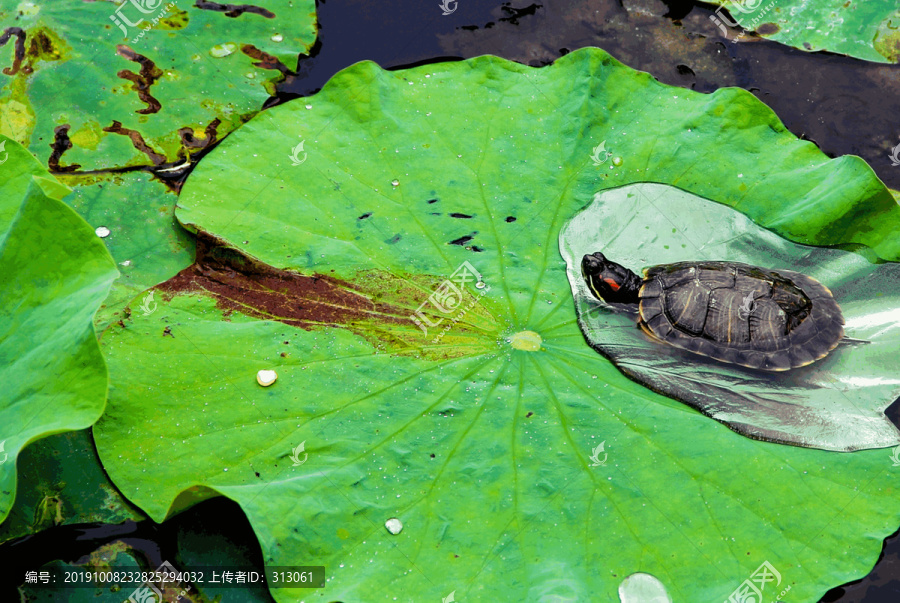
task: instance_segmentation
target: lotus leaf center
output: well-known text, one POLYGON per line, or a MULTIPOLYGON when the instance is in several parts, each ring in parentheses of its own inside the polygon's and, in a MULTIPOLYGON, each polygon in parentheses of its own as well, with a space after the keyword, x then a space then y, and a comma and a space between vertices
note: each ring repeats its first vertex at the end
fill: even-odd
POLYGON ((526 330, 514 334, 509 341, 510 345, 515 349, 532 352, 539 351, 541 347, 542 339, 540 335, 533 331, 526 330))

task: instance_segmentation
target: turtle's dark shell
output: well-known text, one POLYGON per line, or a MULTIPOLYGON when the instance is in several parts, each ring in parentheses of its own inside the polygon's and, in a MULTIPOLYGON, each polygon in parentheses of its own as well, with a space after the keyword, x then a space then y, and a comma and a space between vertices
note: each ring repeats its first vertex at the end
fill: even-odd
POLYGON ((843 337, 843 316, 830 291, 818 281, 797 272, 786 270, 773 271, 737 262, 680 262, 652 267, 644 270, 644 279, 639 293, 640 327, 654 339, 722 361, 765 370, 780 371, 809 364, 827 355, 843 337))

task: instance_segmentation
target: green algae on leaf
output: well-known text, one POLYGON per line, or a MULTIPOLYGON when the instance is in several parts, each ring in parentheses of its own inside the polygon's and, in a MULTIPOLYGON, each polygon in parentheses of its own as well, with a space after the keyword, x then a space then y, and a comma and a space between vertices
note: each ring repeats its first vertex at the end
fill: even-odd
MULTIPOLYGON (((88 224, 57 198, 49 196, 46 191, 62 192, 63 186, 33 174, 25 149, 18 149, 2 169, 18 174, 0 187, 3 210, 14 200, 13 193, 21 189, 21 179, 31 180, 31 185, 19 199, 20 205, 10 221, 0 225, 0 325, 0 381, 4 388, 0 404, 0 440, 4 447, 0 472, 0 519, 7 517, 15 498, 17 456, 28 443, 51 434, 84 428, 92 424, 102 413, 106 399, 107 373, 92 324, 93 316, 117 273, 109 254, 88 224)), ((16 144, 6 140, 7 149, 16 144)))
MULTIPOLYGON (((892 503, 900 481, 883 450, 846 455, 752 440, 628 379, 584 342, 557 240, 563 225, 599 191, 647 180, 670 184, 743 211, 757 222, 799 243, 868 245, 887 260, 900 257, 897 204, 865 163, 853 156, 829 160, 813 145, 792 136, 767 107, 743 90, 724 89, 708 96, 666 86, 594 49, 583 49, 539 70, 493 57, 387 72, 366 61, 342 71, 313 97, 273 107, 251 120, 205 157, 184 187, 175 216, 218 249, 212 259, 230 255, 229 263, 201 262, 155 290, 159 308, 152 314, 136 312, 108 330, 101 343, 111 371, 110 410, 93 429, 102 461, 117 486, 156 521, 216 492, 238 502, 253 526, 268 566, 316 562, 329 570, 322 600, 439 600, 452 591, 463 600, 614 600, 623 577, 640 572, 656 576, 675 601, 724 600, 765 559, 777 566, 799 601, 867 572, 900 515, 892 503), (258 370, 277 370, 278 381, 266 389, 255 381, 258 370), (591 160, 600 142, 619 162, 591 160), (290 457, 301 442, 307 456, 301 464, 290 457), (395 517, 404 527, 397 535, 384 528, 395 517), (292 161, 299 141, 304 141, 304 161, 292 161)), ((306 593, 273 588, 276 601, 299 601, 306 593)))
POLYGON ((664 185, 645 183, 604 191, 561 230, 559 242, 575 301, 581 328, 590 344, 615 362, 625 374, 659 392, 681 400, 746 435, 765 440, 831 450, 847 451, 900 445, 900 432, 886 417, 883 410, 900 396, 900 381, 894 376, 893 359, 900 350, 900 329, 893 327, 900 319, 900 265, 893 263, 872 264, 861 256, 836 249, 813 248, 792 243, 759 226, 732 209, 664 185), (782 268, 802 272, 829 287, 843 311, 846 336, 869 342, 864 345, 842 345, 814 364, 776 374, 721 363, 651 340, 636 327, 636 306, 616 308, 597 299, 590 292, 581 273, 581 257, 597 251, 638 273, 646 266, 684 261, 734 261, 776 270, 782 268))
MULTIPOLYGON (((874 62, 895 63, 900 59, 900 13, 894 0, 710 0, 710 2, 726 8, 738 25, 763 37, 806 51, 824 50, 874 62)), ((718 10, 712 18, 718 23, 735 24, 718 10)), ((731 40, 736 42, 744 33, 731 40)))

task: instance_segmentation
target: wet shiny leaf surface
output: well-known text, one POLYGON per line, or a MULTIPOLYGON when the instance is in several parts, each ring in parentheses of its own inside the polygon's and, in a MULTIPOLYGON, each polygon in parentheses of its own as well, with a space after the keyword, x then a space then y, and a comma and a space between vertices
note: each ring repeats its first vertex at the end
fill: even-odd
MULTIPOLYGON (((658 578, 674 601, 725 600, 765 559, 777 567, 800 601, 867 570, 899 517, 893 503, 900 480, 883 449, 842 454, 752 440, 632 381, 588 346, 580 332, 558 240, 561 228, 601 190, 649 180, 671 184, 733 207, 794 241, 823 245, 866 244, 883 258, 898 259, 898 210, 889 192, 856 157, 828 161, 815 147, 790 135, 767 108, 745 91, 728 89, 706 96, 664 86, 593 49, 574 52, 546 69, 533 69, 492 57, 391 72, 363 62, 340 73, 317 95, 266 110, 206 157, 185 185, 176 216, 212 247, 199 264, 154 291, 158 310, 134 313, 103 337, 111 374, 110 410, 94 429, 101 458, 117 485, 155 520, 219 493, 239 503, 255 529, 268 565, 324 564, 330 576, 322 600, 442 599, 454 591, 456 599, 537 600, 558 597, 614 600, 624 577, 642 571, 658 578), (454 298, 447 283, 466 263, 472 270, 454 298), (279 380, 265 389, 255 381, 259 370, 276 370, 279 380), (385 528, 394 517, 404 526, 396 535, 385 528)), ((275 588, 277 601, 302 600, 305 593, 275 588)))
POLYGON ((792 243, 757 225, 735 210, 666 185, 638 184, 605 191, 566 225, 560 235, 560 249, 566 261, 581 328, 593 347, 612 360, 627 375, 661 393, 679 399, 750 437, 823 449, 848 451, 900 445, 900 433, 882 411, 900 396, 900 381, 896 373, 896 356, 900 348, 900 263, 872 264, 860 255, 835 249, 816 248, 792 243), (605 304, 591 294, 581 274, 581 257, 601 250, 607 258, 639 272, 644 267, 683 261, 735 261, 774 270, 782 268, 809 275, 830 288, 843 311, 846 336, 871 343, 853 345, 841 344, 825 358, 810 365, 779 373, 756 370, 719 362, 651 340, 636 327, 637 306, 605 304))

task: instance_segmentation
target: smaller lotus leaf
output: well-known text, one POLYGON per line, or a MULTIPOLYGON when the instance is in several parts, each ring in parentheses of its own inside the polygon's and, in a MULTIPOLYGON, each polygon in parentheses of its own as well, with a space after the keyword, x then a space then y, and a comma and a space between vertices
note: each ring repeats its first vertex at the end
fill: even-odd
POLYGON ((740 433, 756 439, 836 451, 847 451, 900 445, 900 433, 882 411, 900 395, 900 380, 896 375, 896 356, 900 348, 900 269, 897 263, 874 264, 854 252, 806 246, 790 242, 759 226, 735 210, 664 184, 640 183, 601 192, 561 230, 560 247, 575 300, 579 324, 590 345, 612 360, 623 373, 656 391, 686 403, 740 433), (866 344, 841 344, 825 358, 807 366, 777 373, 727 364, 653 341, 636 326, 637 306, 610 305, 593 297, 581 273, 581 257, 597 251, 634 271, 652 265, 695 260, 720 260, 741 262, 774 270, 787 269, 807 274, 829 287, 843 310, 846 336, 871 342, 866 344))

